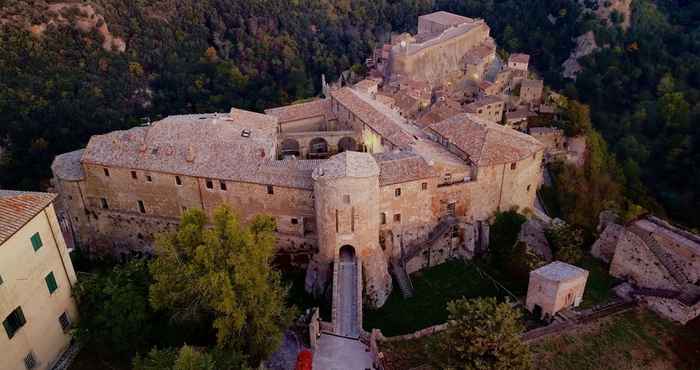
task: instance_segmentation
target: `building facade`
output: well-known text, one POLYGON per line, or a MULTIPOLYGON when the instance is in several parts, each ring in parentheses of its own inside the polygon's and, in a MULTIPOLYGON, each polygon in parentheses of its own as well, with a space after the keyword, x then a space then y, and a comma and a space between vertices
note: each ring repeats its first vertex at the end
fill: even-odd
POLYGON ((391 63, 391 81, 367 80, 352 86, 324 86, 324 99, 267 110, 262 114, 233 109, 228 113, 171 116, 147 126, 93 136, 85 149, 57 156, 53 164, 54 184, 61 197, 60 217, 73 238, 88 252, 121 255, 150 252, 156 233, 174 229, 184 210, 197 207, 210 215, 217 206, 226 205, 238 211, 243 222, 263 212, 277 220, 278 262, 307 268, 306 289, 317 294, 327 294, 341 247, 356 257, 364 277, 365 299, 371 306, 382 306, 392 288, 392 277, 452 258, 473 256, 479 248, 479 224, 500 210, 532 208, 541 178, 544 145, 530 136, 495 123, 503 115, 504 103, 495 97, 484 100, 493 104, 472 113, 455 112, 423 124, 415 123, 400 96, 412 99, 420 107, 421 98, 430 101, 431 88, 464 74, 464 55, 479 56, 480 60, 492 61, 495 48, 486 22, 439 11, 419 18, 418 34, 393 36, 392 47, 379 53, 391 63), (387 89, 394 89, 394 98, 386 98, 387 89))
POLYGON ((8 370, 49 369, 63 351, 69 346, 71 339, 69 331, 72 322, 77 319, 77 309, 71 295, 72 287, 77 280, 53 205, 55 194, 19 192, 0 190, 0 317, 3 321, 3 332, 0 336, 0 346, 2 354, 1 367, 8 370))

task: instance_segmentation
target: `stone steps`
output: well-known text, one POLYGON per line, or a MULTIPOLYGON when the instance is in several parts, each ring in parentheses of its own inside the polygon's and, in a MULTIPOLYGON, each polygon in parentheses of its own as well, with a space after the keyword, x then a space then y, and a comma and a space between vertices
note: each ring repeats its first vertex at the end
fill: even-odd
POLYGON ((65 370, 69 368, 72 363, 79 353, 80 347, 78 343, 74 341, 69 347, 66 351, 64 351, 56 362, 51 368, 51 370, 65 370))
POLYGON ((392 264, 392 268, 397 284, 398 285, 402 295, 405 298, 411 298, 414 294, 414 290, 410 278, 407 273, 404 267, 400 266, 396 264, 392 264))
POLYGON ((635 225, 633 225, 628 229, 642 239, 647 246, 657 258, 673 278, 681 289, 690 282, 687 276, 684 272, 681 266, 680 266, 672 259, 658 242, 651 234, 651 233, 635 225))

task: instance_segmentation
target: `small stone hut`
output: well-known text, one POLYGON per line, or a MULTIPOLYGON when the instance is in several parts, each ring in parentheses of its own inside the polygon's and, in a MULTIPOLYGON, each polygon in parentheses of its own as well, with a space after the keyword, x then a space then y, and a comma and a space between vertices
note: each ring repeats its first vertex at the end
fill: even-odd
POLYGON ((569 307, 576 307, 581 303, 586 283, 589 273, 588 271, 572 265, 560 261, 556 261, 530 272, 530 276, 526 301, 526 306, 529 311, 543 318, 552 317, 558 312, 569 307))

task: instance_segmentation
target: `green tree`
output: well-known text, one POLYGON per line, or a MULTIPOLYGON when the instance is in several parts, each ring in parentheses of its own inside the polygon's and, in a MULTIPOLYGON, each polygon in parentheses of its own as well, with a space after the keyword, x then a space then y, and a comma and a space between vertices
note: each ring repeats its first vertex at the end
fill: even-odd
POLYGON ((217 369, 217 364, 213 355, 203 350, 199 350, 187 345, 183 345, 179 350, 171 349, 161 349, 154 348, 144 357, 136 356, 133 361, 133 370, 213 370, 217 369))
POLYGON ((575 100, 569 100, 563 115, 564 121, 564 126, 565 134, 570 137, 585 134, 591 129, 590 109, 588 105, 583 104, 575 100))
POLYGON ((543 265, 544 261, 539 256, 529 249, 526 242, 521 241, 516 243, 510 260, 507 264, 510 275, 515 280, 527 281, 529 277, 529 272, 543 265))
POLYGON ((217 343, 219 348, 249 355, 251 365, 264 359, 279 346, 283 331, 291 320, 292 311, 285 306, 286 289, 282 286, 280 274, 270 266, 275 249, 274 220, 267 216, 257 216, 250 225, 243 226, 228 207, 220 207, 214 211, 211 227, 207 227, 208 219, 201 210, 190 210, 184 214, 177 232, 161 235, 156 242, 156 257, 149 266, 154 280, 150 292, 150 301, 155 308, 167 310, 175 320, 195 320, 210 316, 214 318, 213 325, 217 333, 217 343))
POLYGON ((497 268, 500 268, 510 262, 520 229, 522 225, 527 219, 514 210, 497 213, 494 221, 490 229, 489 257, 491 265, 497 268))
POLYGON ((528 347, 522 341, 520 336, 524 329, 520 319, 520 313, 513 308, 508 302, 500 303, 493 297, 468 299, 463 298, 448 303, 447 309, 449 313, 448 328, 439 338, 433 358, 434 363, 442 369, 532 369, 532 357, 528 347))
POLYGON ((149 344, 153 328, 154 315, 148 304, 148 290, 150 279, 146 263, 140 260, 135 260, 122 266, 115 267, 110 271, 100 273, 81 278, 73 291, 76 297, 80 316, 77 329, 77 339, 99 353, 110 354, 122 354, 129 355, 149 344))
POLYGON ((574 226, 564 224, 563 224, 552 227, 546 231, 546 236, 552 247, 555 259, 572 264, 577 264, 583 258, 584 252, 583 248, 584 242, 583 230, 574 226))

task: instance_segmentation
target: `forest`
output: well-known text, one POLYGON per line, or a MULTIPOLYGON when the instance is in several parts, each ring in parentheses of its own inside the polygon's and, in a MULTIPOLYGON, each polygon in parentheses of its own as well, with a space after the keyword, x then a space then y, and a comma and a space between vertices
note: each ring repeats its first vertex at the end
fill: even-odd
POLYGON ((392 32, 415 31, 417 16, 438 9, 486 19, 501 49, 532 54, 536 69, 549 85, 590 106, 592 124, 602 135, 614 155, 614 176, 621 184, 627 197, 646 208, 692 227, 700 227, 700 129, 697 124, 700 114, 700 3, 687 0, 634 0, 629 30, 622 29, 623 16, 613 11, 608 22, 584 10, 594 1, 554 0, 191 0, 162 0, 154 1, 94 0, 86 2, 102 17, 91 31, 75 27, 71 20, 86 18, 80 9, 49 10, 56 1, 0 0, 0 188, 45 189, 50 185, 50 164, 55 155, 83 147, 91 135, 131 127, 172 114, 228 111, 232 106, 259 111, 319 94, 321 75, 332 81, 348 68, 362 74, 364 61, 374 47, 387 40, 392 32), (582 60, 584 68, 575 81, 562 78, 562 65, 576 45, 573 38, 592 30, 601 49, 582 60), (111 34, 124 41, 125 51, 104 48, 105 35, 97 30, 106 24, 111 34), (43 32, 36 32, 35 25, 45 25, 43 32), (56 22, 57 13, 67 22, 56 22))

